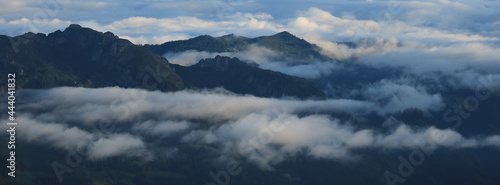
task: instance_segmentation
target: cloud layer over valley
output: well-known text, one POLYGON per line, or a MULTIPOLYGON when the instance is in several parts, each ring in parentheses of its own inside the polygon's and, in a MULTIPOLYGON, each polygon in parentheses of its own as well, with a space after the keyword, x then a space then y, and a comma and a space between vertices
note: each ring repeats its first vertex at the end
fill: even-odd
MULTIPOLYGON (((362 126, 363 124, 383 124, 365 119, 373 114, 393 114, 410 107, 414 107, 430 111, 437 111, 442 109, 439 95, 431 95, 414 88, 382 81, 379 87, 368 87, 364 93, 370 98, 366 101, 348 99, 304 100, 262 98, 251 96, 235 95, 224 90, 184 91, 170 93, 113 87, 94 89, 63 87, 44 90, 19 90, 19 106, 18 121, 24 123, 19 126, 19 138, 27 142, 42 143, 60 149, 83 151, 89 159, 98 160, 116 156, 147 156, 147 161, 157 157, 162 158, 163 153, 159 153, 154 148, 165 139, 176 141, 186 145, 200 144, 214 147, 215 151, 221 155, 232 157, 242 155, 249 161, 263 169, 272 169, 289 155, 303 154, 318 158, 338 160, 356 160, 358 149, 373 149, 381 151, 408 148, 425 148, 430 151, 440 147, 456 149, 493 146, 500 147, 500 135, 465 137, 452 129, 439 129, 433 126, 426 127, 412 126, 388 117, 386 121, 393 122, 390 127, 379 125, 380 130, 362 126), (386 95, 392 94, 398 90, 400 97, 394 97, 384 104, 377 103, 386 95), (339 119, 335 115, 348 115, 352 119, 339 119)), ((166 145, 171 150, 175 150, 179 145, 166 145)), ((2 129, 8 129, 3 124, 2 129)))

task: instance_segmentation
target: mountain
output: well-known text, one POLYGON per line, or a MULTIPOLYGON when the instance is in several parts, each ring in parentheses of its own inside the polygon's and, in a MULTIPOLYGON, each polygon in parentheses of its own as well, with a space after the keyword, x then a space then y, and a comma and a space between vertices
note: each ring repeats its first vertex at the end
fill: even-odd
MULTIPOLYGON (((235 58, 219 57, 200 61, 197 65, 187 68, 171 64, 163 57, 143 47, 135 45, 129 41, 119 38, 111 32, 103 33, 74 24, 62 31, 57 31, 47 35, 41 34, 27 33, 17 37, 0 36, 0 71, 4 74, 15 72, 17 76, 16 88, 49 88, 62 86, 99 87, 116 86, 130 88, 140 88, 165 91, 175 91, 187 88, 208 88, 223 87, 236 93, 268 97, 292 96, 301 98, 316 97, 324 97, 323 92, 312 83, 304 79, 266 70, 262 70, 247 64, 235 58), (221 66, 225 68, 217 68, 221 66)), ((234 36, 221 37, 216 39, 209 36, 201 36, 192 40, 197 47, 224 47, 229 48, 228 44, 237 45, 239 38, 243 42, 245 38, 234 36)), ((5 91, 7 75, 1 75, 0 80, 0 92, 5 91)))
POLYGON ((167 42, 159 45, 143 45, 147 48, 156 53, 162 55, 169 52, 181 52, 191 50, 213 52, 241 52, 249 49, 249 47, 253 45, 267 48, 279 53, 286 53, 286 57, 276 58, 281 60, 292 59, 296 61, 327 60, 329 58, 319 53, 319 47, 295 36, 288 32, 284 31, 271 36, 263 36, 254 38, 250 38, 239 36, 232 34, 219 37, 213 37, 206 35, 199 36, 191 39, 185 40, 167 42))
MULTIPOLYGON (((14 37, 0 36, 0 62, 2 74, 17 72, 17 88, 48 88, 62 86, 101 87, 109 86, 132 87, 152 89, 158 89, 164 91, 173 91, 192 87, 175 73, 166 59, 144 48, 135 45, 128 40, 120 39, 112 33, 108 32, 104 33, 73 24, 63 31, 57 31, 47 35, 30 33, 14 37)), ((4 83, 6 75, 1 75, 0 83, 4 83)))
POLYGON ((234 46, 230 45, 230 43, 225 41, 221 39, 215 38, 208 35, 202 35, 188 40, 182 41, 175 41, 167 42, 163 44, 159 45, 144 45, 144 47, 149 49, 154 52, 161 55, 167 52, 181 52, 189 50, 205 51, 212 52, 231 52, 235 51, 234 46))
POLYGON ((222 87, 233 92, 243 94, 251 94, 263 97, 271 97, 292 96, 302 98, 314 97, 321 98, 325 97, 322 91, 315 85, 307 80, 273 71, 260 69, 241 61, 237 58, 232 58, 220 56, 214 58, 201 60, 197 64, 188 67, 172 64, 177 74, 190 83, 200 88, 211 88, 222 87))
POLYGON ((287 54, 287 56, 292 58, 299 59, 307 60, 320 59, 324 60, 328 58, 318 52, 319 47, 306 41, 295 36, 286 31, 270 36, 264 36, 253 39, 253 43, 256 43, 267 48, 287 54))

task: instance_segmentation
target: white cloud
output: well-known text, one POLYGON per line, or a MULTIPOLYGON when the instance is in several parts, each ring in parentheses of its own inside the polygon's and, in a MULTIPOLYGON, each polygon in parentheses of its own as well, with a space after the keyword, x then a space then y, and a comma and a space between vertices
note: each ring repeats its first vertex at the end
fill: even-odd
POLYGON ((62 5, 61 9, 67 9, 75 11, 82 11, 95 12, 97 11, 113 5, 115 5, 117 4, 113 2, 93 1, 84 2, 78 1, 73 1, 70 3, 65 3, 58 6, 60 6, 62 5))
POLYGON ((230 56, 233 54, 231 53, 212 53, 204 51, 202 51, 188 50, 188 51, 177 53, 166 53, 162 55, 166 58, 167 58, 170 63, 177 64, 184 66, 189 66, 193 65, 197 63, 202 59, 211 58, 215 58, 215 56, 219 55, 226 56, 230 56))
POLYGON ((175 53, 169 52, 162 55, 168 59, 170 63, 177 64, 184 66, 189 66, 193 65, 197 63, 202 59, 213 58, 218 55, 232 57, 236 57, 243 61, 248 63, 263 64, 269 62, 275 61, 276 59, 284 57, 284 55, 280 53, 265 47, 259 46, 255 44, 250 44, 246 49, 242 51, 232 52, 218 52, 214 53, 210 52, 190 50, 182 52, 175 53))
POLYGON ((426 111, 438 111, 444 107, 444 103, 442 98, 440 94, 430 94, 426 92, 425 88, 421 87, 414 87, 407 84, 400 84, 385 80, 383 80, 368 87, 360 93, 366 98, 372 101, 380 103, 381 108, 380 113, 385 113, 396 112, 404 110, 410 108, 417 108, 426 111))
POLYGON ((381 24, 377 22, 369 20, 361 20, 345 19, 334 16, 329 12, 313 7, 304 12, 302 12, 300 16, 293 20, 288 23, 287 28, 289 30, 293 33, 300 35, 317 35, 328 36, 327 39, 337 39, 345 37, 357 38, 361 38, 369 36, 373 33, 371 32, 377 33, 381 28, 381 24))
POLYGON ((337 69, 341 68, 338 64, 333 61, 329 61, 327 62, 315 62, 304 64, 291 65, 286 62, 269 62, 259 65, 260 68, 265 69, 282 72, 282 73, 290 75, 304 78, 309 79, 317 79, 328 75, 332 73, 337 69))
POLYGON ((168 34, 170 35, 158 36, 154 36, 150 37, 150 36, 141 35, 136 37, 126 36, 121 37, 121 38, 126 39, 130 41, 135 44, 162 44, 166 42, 180 40, 185 40, 191 38, 187 35, 179 34, 180 35, 168 34))
MULTIPOLYGON (((364 114, 377 110, 381 113, 393 111, 394 107, 378 107, 373 103, 351 100, 289 100, 240 96, 236 96, 224 91, 184 91, 172 93, 153 92, 133 89, 124 89, 115 87, 94 89, 64 87, 45 90, 23 90, 18 92, 18 97, 24 99, 17 119, 24 124, 19 125, 19 139, 30 142, 47 144, 59 148, 83 151, 92 161, 115 156, 149 156, 153 153, 157 156, 165 156, 164 150, 157 150, 158 139, 174 135, 182 144, 207 145, 216 148, 222 155, 229 156, 235 155, 242 156, 263 169, 271 170, 288 155, 304 154, 312 157, 339 160, 353 160, 357 158, 357 149, 389 150, 427 147, 431 149, 442 147, 455 149, 491 146, 499 147, 500 136, 495 135, 466 138, 454 130, 431 127, 415 128, 399 123, 386 131, 364 128, 347 121, 342 121, 327 115, 331 113, 342 112, 350 115, 357 119, 363 119, 364 114), (114 129, 103 131, 93 129, 97 123, 113 123, 114 129), (196 119, 203 124, 187 121, 187 119, 196 119), (142 137, 149 138, 142 141, 142 137), (89 114, 98 114, 93 117, 89 114)), ((441 100, 419 88, 390 82, 381 82, 368 88, 366 92, 380 95, 371 97, 377 100, 388 96, 390 104, 402 109, 415 105, 419 108, 434 110, 438 106, 441 100), (429 99, 435 99, 435 104, 427 105, 429 99)), ((166 148, 169 156, 180 151, 166 148)), ((2 124, 1 129, 7 129, 7 124, 2 124)), ((2 135, 9 134, 3 131, 2 135)))
POLYGON ((198 92, 192 91, 183 91, 166 93, 157 91, 151 92, 135 89, 125 89, 114 87, 95 89, 62 87, 43 91, 30 90, 25 92, 27 97, 32 97, 33 101, 24 106, 33 110, 44 110, 48 106, 53 108, 50 112, 40 113, 35 117, 40 120, 55 120, 74 121, 89 125, 99 122, 110 122, 121 123, 139 118, 143 114, 149 114, 158 116, 163 119, 199 119, 222 120, 235 119, 252 112, 286 108, 291 111, 335 111, 356 114, 366 113, 373 110, 373 103, 346 99, 332 99, 324 101, 318 100, 293 100, 234 95, 226 91, 219 92, 215 90, 198 92), (43 101, 35 98, 44 97, 43 101), (81 97, 76 99, 71 97, 81 97))
MULTIPOLYGON (((40 121, 32 118, 34 116, 27 114, 20 114, 16 118, 20 124, 16 126, 18 138, 30 142, 36 142, 50 145, 54 147, 61 148, 71 151, 76 151, 87 156, 88 158, 96 160, 116 156, 128 156, 135 153, 131 150, 144 150, 145 146, 141 139, 127 134, 113 134, 109 136, 99 136, 98 133, 91 133, 76 126, 69 126, 65 124, 55 122, 57 119, 52 120, 49 122, 40 121)), ((8 125, 1 125, 2 129, 8 129, 8 125)))
POLYGON ((64 21, 56 18, 54 19, 31 19, 24 17, 23 18, 7 21, 3 19, 0 20, 0 29, 5 30, 6 34, 23 34, 28 32, 39 33, 49 33, 59 29, 63 29, 67 27, 72 22, 68 21, 64 21))
POLYGON ((452 75, 457 72, 469 69, 480 71, 484 71, 492 73, 496 73, 500 72, 500 65, 496 59, 500 57, 500 50, 495 47, 494 45, 482 43, 470 42, 472 43, 456 43, 444 45, 430 45, 418 43, 407 43, 401 47, 376 55, 366 55, 360 59, 360 62, 374 66, 395 66, 407 68, 409 72, 420 74, 432 71, 438 71, 447 74, 452 75))
POLYGON ((235 121, 218 126, 214 126, 205 131, 194 131, 185 137, 185 142, 219 143, 224 146, 223 152, 230 155, 243 155, 250 161, 263 169, 272 170, 274 165, 280 163, 288 155, 293 155, 305 151, 307 155, 318 158, 323 158, 339 160, 353 160, 356 156, 352 149, 371 148, 383 150, 392 149, 417 148, 425 148, 431 151, 439 147, 455 148, 493 146, 500 146, 498 135, 492 136, 481 139, 466 139, 456 132, 448 129, 443 130, 433 127, 413 129, 403 124, 398 126, 392 131, 385 134, 379 133, 373 130, 359 129, 349 124, 321 115, 315 115, 302 117, 286 114, 277 115, 259 114, 250 114, 235 121))
MULTIPOLYGON (((264 169, 271 169, 285 157, 302 152, 312 157, 335 159, 349 159, 356 156, 354 150, 366 148, 386 149, 432 147, 462 148, 488 146, 500 147, 500 135, 466 138, 454 130, 433 128, 413 128, 402 123, 388 132, 382 132, 358 127, 322 114, 344 113, 356 118, 375 112, 380 114, 391 113, 414 107, 428 111, 439 111, 443 106, 443 99, 440 94, 409 82, 380 81, 358 91, 366 100, 339 99, 309 100, 276 99, 234 95, 225 91, 184 91, 172 93, 153 92, 115 87, 96 89, 72 88, 65 87, 46 90, 25 90, 25 103, 19 116, 19 139, 46 144, 68 150, 88 148, 87 155, 94 159, 125 155, 133 155, 138 151, 147 151, 148 144, 141 137, 165 137, 175 134, 184 134, 182 140, 187 144, 199 142, 220 147, 223 152, 237 152, 264 169), (126 129, 116 129, 111 135, 101 136, 89 131, 95 123, 110 122, 126 129), (266 136, 271 129, 272 137, 265 142, 252 143, 253 139, 266 136), (198 127, 190 120, 202 120, 210 124, 210 128, 198 127), (275 110, 285 109, 285 113, 276 115, 275 110)), ((49 33, 66 27, 71 23, 77 23, 102 31, 111 31, 138 44, 157 43, 187 38, 203 34, 216 35, 235 33, 245 36, 260 36, 286 30, 320 46, 322 54, 338 59, 358 58, 361 63, 376 67, 401 67, 407 74, 422 76, 438 73, 451 78, 448 83, 471 87, 477 85, 476 76, 489 76, 494 79, 500 79, 498 39, 500 35, 498 3, 494 1, 453 1, 444 0, 437 2, 406 1, 400 3, 404 10, 386 17, 376 17, 370 10, 387 10, 385 2, 373 2, 345 12, 342 5, 318 7, 306 6, 293 9, 278 9, 267 12, 255 11, 256 2, 250 1, 236 5, 230 4, 230 9, 214 10, 212 2, 157 2, 153 3, 91 2, 64 1, 58 14, 35 17, 44 10, 34 0, 24 1, 0 2, 0 29, 2 34, 17 35, 28 31, 49 33), (359 46, 352 48, 334 41, 353 41, 359 46), (244 13, 240 6, 255 8, 244 13), (357 41, 367 37, 372 39, 357 41), (493 74, 485 75, 482 71, 493 74)), ((252 46, 247 52, 229 53, 246 61, 258 63, 263 68, 276 70, 284 73, 313 79, 332 73, 338 67, 332 64, 313 62, 308 64, 290 65, 270 60, 283 55, 266 48, 252 46)), ((184 53, 166 54, 172 63, 191 65, 203 58, 213 57, 214 53, 188 51, 184 53)), ((490 86, 498 86, 499 81, 490 81, 490 86)))
POLYGON ((223 22, 206 21, 193 17, 185 17, 181 16, 183 17, 159 19, 144 17, 131 17, 124 19, 116 21, 106 26, 112 30, 119 30, 128 32, 130 34, 147 33, 156 32, 156 33, 160 32, 179 31, 204 28, 222 27, 227 25, 229 23, 223 22))
POLYGON ((483 36, 478 34, 460 33, 455 33, 450 31, 444 30, 440 30, 435 28, 429 27, 415 26, 409 25, 406 23, 400 22, 396 22, 391 25, 387 25, 388 29, 384 29, 384 31, 380 33, 383 35, 396 35, 400 38, 406 40, 416 40, 423 39, 439 41, 450 42, 459 42, 482 41, 494 41, 499 39, 496 37, 491 37, 483 36))
POLYGON ((141 139, 127 134, 116 134, 118 135, 113 135, 108 138, 101 138, 94 142, 90 148, 88 154, 90 159, 101 159, 109 157, 117 156, 125 154, 137 154, 137 150, 141 150, 145 148, 145 146, 141 139))
POLYGON ((343 60, 362 57, 368 55, 373 55, 380 54, 397 49, 399 43, 394 37, 388 40, 382 39, 370 39, 351 42, 357 45, 356 47, 351 47, 347 45, 335 42, 325 40, 317 36, 311 35, 304 38, 312 43, 314 43, 320 47, 319 52, 324 55, 334 59, 343 60))
MULTIPOLYGON (((80 150, 88 146, 89 143, 94 139, 93 135, 87 132, 76 127, 70 127, 64 124, 52 123, 44 123, 26 116, 18 116, 17 119, 19 123, 24 123, 19 125, 15 128, 23 132, 16 132, 19 134, 19 138, 32 142, 43 142, 52 144, 56 147, 63 148, 69 150, 80 150)), ((3 128, 7 128, 5 125, 3 128)))
POLYGON ((143 132, 149 134, 161 136, 167 136, 174 133, 186 130, 190 127, 191 123, 184 121, 177 122, 171 121, 162 121, 160 122, 149 120, 142 123, 138 123, 131 129, 143 132))

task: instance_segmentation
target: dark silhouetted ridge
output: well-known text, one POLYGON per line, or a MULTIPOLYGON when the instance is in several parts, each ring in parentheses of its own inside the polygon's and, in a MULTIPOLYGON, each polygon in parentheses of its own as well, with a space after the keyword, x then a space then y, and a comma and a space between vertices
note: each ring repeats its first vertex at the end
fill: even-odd
MULTIPOLYGON (((158 89, 164 91, 173 91, 191 87, 175 73, 166 59, 142 47, 134 45, 128 40, 120 39, 111 32, 102 33, 73 23, 63 31, 58 30, 47 35, 41 34, 28 33, 15 37, 2 36, 0 40, 0 61, 2 73, 16 72, 18 76, 17 86, 21 88, 47 88, 63 86, 100 87, 113 86, 158 89), (158 73, 153 80, 153 71, 158 73)), ((6 81, 2 75, 2 83, 6 81)))
POLYGON ((176 71, 179 75, 190 83, 200 88, 210 88, 223 87, 228 90, 241 94, 251 94, 256 96, 269 97, 279 97, 286 96, 302 98, 310 98, 312 97, 321 98, 325 97, 322 91, 315 85, 307 80, 273 71, 261 69, 250 65, 236 58, 225 57, 221 56, 217 56, 214 58, 200 60, 196 65, 188 67, 173 65, 176 71))

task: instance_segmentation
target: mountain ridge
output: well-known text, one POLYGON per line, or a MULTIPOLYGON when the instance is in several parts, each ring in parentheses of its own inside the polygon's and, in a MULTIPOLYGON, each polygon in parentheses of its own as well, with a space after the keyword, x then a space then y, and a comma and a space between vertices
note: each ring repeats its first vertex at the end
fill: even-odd
POLYGON ((302 98, 326 98, 325 94, 316 85, 309 81, 298 77, 288 75, 273 71, 257 68, 250 65, 245 62, 241 61, 237 58, 232 58, 218 55, 214 58, 202 59, 195 65, 187 67, 173 64, 175 71, 190 83, 201 88, 210 88, 223 87, 233 92, 241 94, 250 94, 262 97, 277 97, 288 96, 302 98))
POLYGON ((174 73, 166 59, 155 54, 144 48, 134 45, 130 41, 119 38, 110 32, 102 33, 89 28, 84 28, 78 25, 71 25, 63 31, 59 30, 48 34, 40 34, 28 33, 14 37, 3 36, 1 47, 0 62, 3 67, 2 72, 18 72, 23 77, 18 79, 18 86, 26 88, 48 88, 62 86, 101 87, 111 86, 147 88, 145 84, 155 84, 155 89, 166 91, 173 91, 192 87, 174 73), (156 76, 156 82, 150 79, 154 76, 149 69, 154 69, 168 76, 156 76), (18 42, 17 48, 7 46, 9 41, 18 42))
MULTIPOLYGON (((234 62, 219 75, 225 75, 231 79, 216 78, 221 82, 213 82, 209 84, 198 84, 194 85, 185 79, 196 79, 205 78, 188 70, 193 70, 197 72, 210 73, 214 68, 200 67, 204 60, 194 68, 179 69, 192 76, 180 76, 176 71, 179 67, 172 64, 165 58, 145 48, 134 44, 128 40, 122 39, 110 32, 101 32, 78 25, 72 24, 63 31, 58 30, 48 34, 36 33, 26 33, 17 37, 0 36, 0 71, 5 74, 14 72, 18 74, 17 87, 22 88, 49 88, 63 86, 72 86, 93 88, 115 86, 127 88, 142 88, 151 90, 172 91, 187 89, 223 87, 241 94, 250 94, 258 96, 273 97, 289 96, 302 98, 315 97, 324 97, 322 91, 311 82, 297 77, 293 77, 280 73, 263 70, 245 63, 236 58, 227 61, 234 62), (238 77, 239 74, 251 75, 262 74, 260 83, 248 83, 241 80, 249 76, 238 77), (246 84, 245 88, 234 88, 239 84, 246 84), (304 84, 300 86, 289 85, 294 83, 304 84), (268 82, 275 85, 269 87, 268 82), (233 74, 228 76, 225 72, 233 74), (282 83, 287 85, 278 85, 282 83)), ((211 40, 215 43, 208 42, 208 44, 215 44, 219 41, 209 36, 200 36, 200 40, 211 40)), ((6 80, 3 75, 0 79, 0 87, 4 87, 6 80)))
POLYGON ((319 47, 304 40, 286 31, 285 31, 269 36, 263 36, 252 38, 230 34, 218 37, 214 37, 207 35, 202 35, 189 39, 166 42, 162 44, 147 44, 143 46, 160 55, 167 53, 173 53, 182 52, 190 50, 212 52, 212 53, 233 52, 243 52, 253 45, 267 48, 278 53, 286 53, 287 57, 276 58, 276 60, 288 60, 293 58, 293 62, 308 62, 314 60, 330 60, 331 58, 321 54, 319 51, 319 47))

